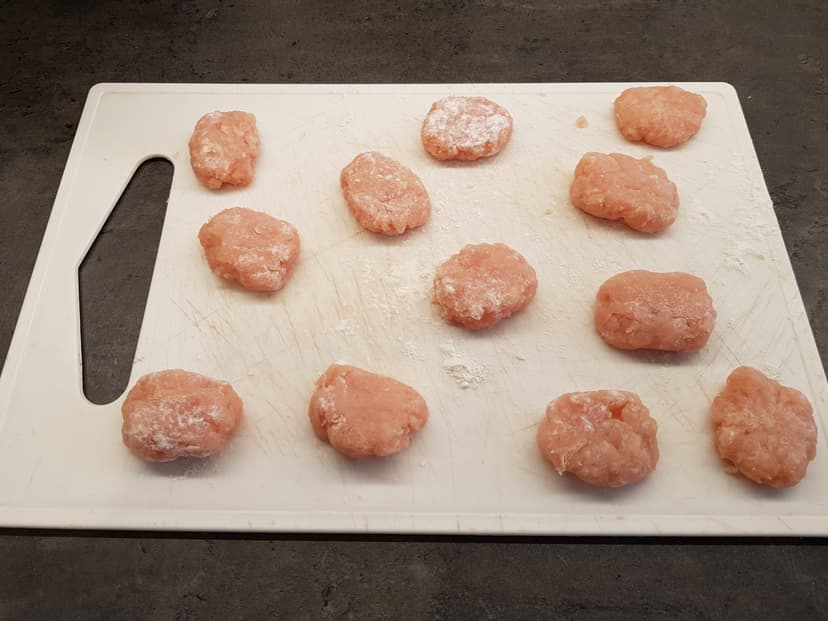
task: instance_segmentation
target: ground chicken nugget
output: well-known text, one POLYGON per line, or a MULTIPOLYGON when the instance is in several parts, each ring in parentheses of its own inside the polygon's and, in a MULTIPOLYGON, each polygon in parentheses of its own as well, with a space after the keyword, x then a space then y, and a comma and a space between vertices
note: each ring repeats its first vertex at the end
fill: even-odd
POLYGON ((242 401, 229 383, 179 369, 151 373, 140 378, 129 392, 122 406, 122 438, 125 445, 134 453, 145 460, 157 462, 169 461, 182 457, 206 457, 223 449, 232 433, 240 423, 243 413, 242 401))
POLYGON ((491 244, 484 243, 475 245, 468 245, 437 268, 434 281, 435 301, 439 306, 443 317, 449 321, 473 330, 488 328, 524 309, 534 297, 537 289, 537 279, 535 271, 521 254, 502 243, 491 244))
POLYGON ((223 185, 244 186, 250 184, 254 175, 254 166, 258 155, 259 139, 255 116, 251 113, 239 111, 217 112, 205 114, 197 123, 189 143, 192 170, 202 184, 211 189, 220 189, 223 185))
POLYGON ((795 486, 805 475, 809 463, 816 457, 817 430, 810 403, 804 395, 797 390, 782 385, 753 368, 743 366, 734 370, 727 379, 725 388, 714 399, 711 409, 716 451, 727 463, 728 472, 738 472, 754 482, 776 488, 795 486))
POLYGON ((594 319, 595 327, 600 336, 611 346, 624 350, 643 349, 683 352, 699 351, 706 344, 715 325, 716 313, 704 281, 693 275, 679 272, 671 273, 658 273, 641 270, 634 270, 617 274, 603 283, 597 292, 594 319))
POLYGON ((354 459, 390 456, 405 450, 410 444, 411 436, 426 424, 429 412, 425 400, 412 388, 391 378, 347 365, 333 364, 317 381, 315 390, 311 398, 308 412, 314 432, 321 440, 329 442, 333 448, 346 457, 354 459))
POLYGON ((707 102, 702 96, 674 86, 656 86, 654 87, 635 87, 627 89, 615 100, 614 107, 617 126, 624 137, 631 142, 644 142, 657 147, 670 148, 684 143, 697 133, 706 114, 707 102))
POLYGON ((513 125, 512 117, 506 109, 492 101, 482 97, 468 97, 450 96, 435 102, 426 116, 421 129, 421 138, 426 151, 437 160, 475 160, 496 155, 505 147, 511 136, 513 125))
POLYGON ((372 232, 392 236, 399 235, 410 229, 424 225, 428 221, 431 211, 431 206, 428 194, 420 179, 409 169, 397 161, 378 152, 367 152, 357 156, 341 171, 340 184, 347 204, 361 226, 372 232))
POLYGON ((588 484, 603 487, 618 487, 640 481, 655 469, 659 456, 657 441, 657 424, 637 395, 631 392, 615 390, 601 390, 589 392, 566 393, 548 404, 546 415, 537 430, 537 444, 542 454, 554 467, 558 474, 569 472, 588 484))
POLYGON ((620 220, 632 229, 647 233, 657 233, 669 227, 676 218, 679 202, 676 186, 668 178, 664 170, 655 165, 647 158, 637 159, 619 153, 605 154, 591 152, 584 155, 578 163, 570 190, 571 199, 576 207, 591 215, 610 220, 620 220))
POLYGON ((300 251, 300 240, 297 230, 288 223, 261 212, 235 206, 217 214, 200 228, 199 239, 210 267, 220 277, 237 282, 250 291, 271 292, 281 289, 291 276, 300 251))

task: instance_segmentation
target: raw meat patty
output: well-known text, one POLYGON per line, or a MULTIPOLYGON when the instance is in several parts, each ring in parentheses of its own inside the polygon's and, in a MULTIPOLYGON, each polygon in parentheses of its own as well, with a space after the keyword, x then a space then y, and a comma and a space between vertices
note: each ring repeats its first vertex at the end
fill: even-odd
POLYGON ((637 395, 631 392, 614 390, 601 390, 589 392, 567 393, 548 404, 546 414, 537 431, 537 444, 542 454, 554 467, 558 474, 569 472, 588 484, 603 487, 617 487, 637 482, 655 469, 659 456, 657 444, 657 424, 637 395))
POLYGON ((372 232, 392 236, 399 235, 410 229, 424 225, 430 217, 431 206, 428 194, 420 179, 412 171, 395 160, 377 152, 367 152, 357 156, 341 171, 340 184, 347 204, 361 226, 372 232))
POLYGON ((473 330, 488 328, 520 311, 528 305, 534 297, 537 289, 537 280, 535 271, 521 254, 501 243, 468 245, 458 253, 452 256, 437 268, 434 281, 435 301, 439 306, 443 317, 449 321, 473 330))
POLYGON ((410 444, 411 436, 426 424, 429 413, 426 403, 419 393, 412 388, 391 378, 347 365, 334 364, 317 380, 316 387, 309 404, 309 416, 315 433, 321 440, 329 442, 340 454, 353 459, 390 456, 405 450, 410 444))
POLYGON ((685 142, 698 132, 706 114, 707 102, 702 96, 674 86, 658 86, 656 87, 635 87, 627 89, 615 100, 614 107, 617 126, 622 134, 627 140, 635 142, 642 141, 654 146, 666 148, 677 146, 685 142))
POLYGON ((495 155, 505 147, 511 136, 513 125, 512 117, 506 109, 492 101, 482 97, 466 97, 450 96, 435 102, 428 113, 422 125, 421 136, 424 147, 431 156, 439 160, 474 160, 495 155))
POLYGON ((259 139, 255 116, 251 113, 239 111, 217 112, 205 114, 197 123, 189 143, 191 165, 197 178, 208 188, 217 189, 224 185, 239 186, 247 186, 252 180, 259 147, 259 139))
POLYGON ((576 207, 594 216, 610 220, 620 220, 632 229, 647 233, 657 233, 669 227, 675 220, 679 204, 679 199, 676 187, 668 178, 664 170, 655 165, 647 158, 638 159, 618 153, 606 154, 591 152, 583 156, 576 167, 574 179, 570 187, 571 200, 576 207))
POLYGON ((262 292, 272 292, 281 289, 291 276, 300 251, 300 240, 297 230, 290 224, 264 213, 240 207, 234 207, 222 211, 210 219, 199 231, 199 239, 211 269, 222 278, 237 282, 247 289, 262 292))
POLYGON ((810 403, 804 395, 796 390, 782 385, 752 368, 743 366, 736 369, 729 375, 725 388, 713 401, 711 411, 717 453, 728 463, 729 472, 738 472, 756 483, 773 487, 789 487, 797 484, 805 475, 809 463, 816 455, 817 431, 810 403))
POLYGON ((160 462, 173 460, 182 457, 206 457, 223 449, 232 433, 240 423, 243 413, 242 401, 229 383, 187 371, 175 369, 151 373, 140 378, 129 392, 122 406, 122 436, 124 444, 137 455, 148 461, 160 462))
POLYGON ((698 351, 706 344, 713 329, 717 315, 703 280, 693 275, 679 272, 671 273, 658 273, 641 270, 634 270, 615 275, 602 284, 597 293, 594 321, 596 329, 600 335, 609 345, 621 349, 646 349, 682 352, 698 351))

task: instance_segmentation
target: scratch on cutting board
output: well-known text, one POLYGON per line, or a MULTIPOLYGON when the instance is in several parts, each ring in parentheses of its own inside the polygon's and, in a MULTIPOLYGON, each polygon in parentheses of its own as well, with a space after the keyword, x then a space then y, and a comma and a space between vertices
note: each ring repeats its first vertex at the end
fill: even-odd
POLYGON ((185 301, 190 308, 192 312, 194 317, 198 317, 195 326, 200 329, 198 324, 202 323, 207 323, 208 317, 215 313, 210 313, 209 315, 205 315, 199 310, 197 306, 193 304, 189 298, 186 298, 185 301))
POLYGON ((705 387, 702 383, 702 378, 697 374, 694 378, 696 384, 699 389, 704 395, 708 403, 708 405, 712 403, 712 399, 707 391, 705 387))
POLYGON ((314 350, 316 353, 318 359, 322 357, 322 353, 323 349, 319 347, 316 338, 316 332, 311 330, 308 334, 313 345, 314 350))
POLYGON ((453 443, 450 433, 447 437, 449 448, 448 454, 450 467, 449 470, 451 475, 452 491, 454 496, 456 497, 456 478, 455 473, 456 471, 454 463, 454 456, 453 443))
POLYGON ((679 424, 682 429, 687 432, 693 432, 694 430, 692 423, 685 413, 678 407, 675 401, 671 400, 670 399, 668 412, 670 413, 670 417, 679 424))
POLYGON ((335 292, 337 304, 338 309, 344 309, 343 299, 336 279, 332 279, 333 288, 335 292))
MULTIPOLYGON (((714 355, 712 355, 699 374, 701 376, 707 375, 711 368, 718 358, 719 351, 721 350, 721 345, 714 355)), ((722 339, 718 335, 714 335, 717 341, 717 342, 721 343, 722 339)))
POLYGON ((730 354, 730 359, 733 364, 740 364, 740 358, 732 349, 728 344, 725 338, 721 336, 720 341, 721 346, 719 350, 724 349, 730 354))
POLYGON ((575 379, 570 369, 566 367, 565 372, 567 377, 573 390, 581 390, 579 383, 575 379))
POLYGON ((591 232, 592 226, 590 223, 589 216, 588 216, 584 214, 582 217, 585 224, 585 228, 587 236, 588 239, 592 240, 593 238, 591 232))
MULTIPOLYGON (((517 470, 518 469, 531 475, 536 478, 544 479, 544 480, 548 478, 548 474, 547 470, 553 472, 555 471, 549 467, 548 469, 544 467, 544 472, 539 472, 541 471, 531 469, 524 466, 518 466, 517 470)), ((543 459, 543 457, 538 454, 538 459, 543 459)))
MULTIPOLYGON (((273 388, 273 394, 286 395, 289 393, 293 395, 292 399, 294 403, 306 403, 307 397, 309 393, 308 388, 313 385, 313 380, 317 379, 313 377, 307 385, 303 382, 290 381, 280 382, 280 376, 273 371, 273 367, 270 367, 272 372, 267 375, 273 388)), ((293 422, 293 417, 286 417, 279 411, 279 416, 288 424, 293 422)), ((291 402, 286 396, 282 400, 283 404, 291 402)))
POLYGON ((301 345, 298 338, 296 329, 291 317, 290 313, 285 306, 285 317, 287 322, 290 327, 292 337, 296 346, 297 352, 301 360, 304 362, 304 358, 301 345))
POLYGON ((288 132, 288 136, 297 132, 302 132, 303 138, 306 134, 307 128, 315 125, 315 121, 319 120, 324 121, 328 121, 330 118, 330 114, 326 112, 320 112, 308 117, 306 121, 300 125, 296 126, 288 132))
POLYGON ((732 533, 735 529, 729 523, 717 517, 711 515, 707 515, 706 518, 708 520, 712 523, 720 527, 720 534, 732 533))
MULTIPOLYGON (((494 349, 497 362, 503 378, 509 378, 509 373, 503 359, 503 353, 499 345, 495 344, 494 349)), ((518 407, 511 392, 511 382, 507 382, 505 385, 508 396, 512 405, 518 407)))
POLYGON ((264 356, 251 363, 244 363, 244 372, 240 375, 236 376, 231 382, 240 381, 246 376, 254 375, 253 370, 267 362, 267 360, 264 356))
POLYGON ((260 362, 269 360, 269 356, 265 351, 263 345, 265 341, 265 338, 257 338, 252 340, 260 355, 260 362))
MULTIPOLYGON (((801 346, 796 348, 798 351, 800 360, 802 367, 805 371, 804 375, 807 383, 810 395, 815 400, 820 393, 814 389, 811 378, 811 373, 808 372, 809 367, 805 358, 804 350, 801 346)), ((787 313, 787 317, 791 317, 792 315, 788 296, 783 295, 783 297, 787 313)), ((828 429, 823 425, 819 425, 823 435, 824 441, 828 442, 828 429)), ((779 288, 784 291, 782 280, 778 272, 776 274, 779 288)), ((799 336, 796 327, 790 322, 792 330, 798 342, 799 336)))
POLYGON ((191 317, 175 300, 172 296, 168 296, 168 298, 172 303, 184 316, 194 327, 198 329, 198 322, 191 317))
POLYGON ((197 307, 188 299, 185 300, 191 309, 193 314, 188 314, 175 300, 172 296, 168 296, 168 298, 194 327, 202 333, 204 330, 203 325, 218 335, 232 348, 238 352, 238 348, 232 342, 228 340, 216 326, 210 318, 217 313, 214 311, 206 315, 202 314, 197 307))
MULTIPOLYGON (((248 429, 252 429, 252 436, 254 441, 266 456, 270 457, 271 455, 270 447, 266 437, 262 432, 258 424, 261 419, 256 419, 254 420, 250 420, 247 425, 248 429)), ((279 446, 279 452, 285 457, 284 453, 279 446)))
POLYGON ((32 469, 28 478, 26 487, 28 488, 31 487, 35 475, 39 469, 41 465, 42 461, 42 457, 37 459, 37 461, 32 469))
POLYGON ((370 335, 372 332, 368 323, 368 313, 364 312, 367 308, 358 276, 355 275, 355 285, 354 289, 359 301, 359 309, 363 311, 360 315, 365 333, 370 335))
POLYGON ((482 454, 486 455, 489 451, 488 445, 490 433, 491 417, 489 416, 483 416, 482 418, 484 422, 484 437, 483 441, 482 454))
POLYGON ((211 322, 209 322, 208 325, 213 331, 218 336, 232 349, 237 352, 241 351, 240 350, 237 345, 228 339, 224 334, 222 330, 217 329, 215 325, 211 322))
POLYGON ((340 481, 344 490, 348 490, 348 484, 345 476, 343 464, 341 461, 337 461, 337 473, 340 481))
POLYGON ((777 519, 788 531, 793 532, 793 530, 788 522, 781 516, 777 516, 777 519))
POLYGON ((339 246, 357 237, 364 235, 367 232, 363 229, 361 229, 337 241, 323 249, 309 256, 309 258, 316 261, 321 267, 322 265, 320 258, 339 246))

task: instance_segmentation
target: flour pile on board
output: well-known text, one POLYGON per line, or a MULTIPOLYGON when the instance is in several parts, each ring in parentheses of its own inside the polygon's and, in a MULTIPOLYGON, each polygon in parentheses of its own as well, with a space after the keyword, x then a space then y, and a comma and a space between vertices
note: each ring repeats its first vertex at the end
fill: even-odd
POLYGON ((759 371, 770 379, 776 381, 781 381, 783 378, 783 373, 780 367, 769 362, 764 362, 754 367, 759 371))
POLYGON ((749 224, 743 223, 741 226, 747 240, 736 240, 727 248, 723 251, 724 265, 728 268, 740 272, 745 272, 745 264, 747 260, 753 261, 765 259, 765 255, 760 250, 761 247, 767 244, 767 238, 771 231, 771 227, 764 224, 749 224))
POLYGON ((368 308, 379 310, 388 319, 398 317, 401 313, 407 313, 413 304, 428 297, 427 290, 430 278, 429 271, 421 260, 413 259, 390 265, 383 263, 364 262, 360 269, 360 281, 366 283, 371 283, 371 287, 363 292, 368 308))
POLYGON ((341 319, 338 323, 335 328, 336 332, 342 335, 347 336, 354 336, 355 332, 353 325, 349 320, 345 319, 341 319))
POLYGON ((475 388, 487 379, 487 368, 480 362, 471 358, 456 350, 452 342, 448 342, 441 345, 440 349, 443 359, 443 368, 455 381, 462 389, 475 388))
POLYGON ((419 350, 418 342, 414 338, 401 339, 400 338, 401 346, 401 351, 406 357, 419 360, 423 360, 419 350))

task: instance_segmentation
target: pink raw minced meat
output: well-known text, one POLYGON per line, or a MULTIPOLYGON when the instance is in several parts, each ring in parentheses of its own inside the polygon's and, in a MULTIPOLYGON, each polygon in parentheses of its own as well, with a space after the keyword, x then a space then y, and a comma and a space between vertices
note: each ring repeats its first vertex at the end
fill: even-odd
POLYGON ((450 96, 435 102, 426 116, 421 129, 421 138, 426 151, 434 158, 440 160, 474 160, 495 155, 505 147, 511 136, 513 125, 512 117, 506 109, 494 102, 482 97, 468 97, 450 96))
POLYGON ((804 478, 809 463, 816 456, 817 430, 810 403, 800 391, 782 385, 753 368, 743 366, 734 370, 727 379, 725 388, 714 399, 711 410, 716 450, 727 465, 728 472, 737 472, 756 483, 777 488, 794 486, 804 478))
POLYGON ((614 107, 617 126, 624 137, 631 142, 643 142, 657 147, 670 148, 684 143, 698 132, 706 114, 707 102, 702 96, 674 86, 656 86, 654 87, 635 87, 627 89, 615 100, 614 107))
POLYGON ((317 437, 330 443, 333 448, 346 457, 356 459, 394 455, 408 448, 412 435, 426 425, 429 414, 427 404, 419 393, 409 386, 389 377, 373 373, 348 365, 334 364, 317 380, 315 390, 310 401, 308 413, 312 426, 317 437))
POLYGON ((220 277, 237 282, 247 289, 262 292, 272 292, 281 289, 291 276, 300 251, 300 240, 297 230, 290 224, 264 213, 240 207, 234 207, 222 211, 210 219, 199 231, 199 239, 210 267, 220 277))
POLYGON ((157 462, 169 461, 183 457, 206 457, 223 449, 232 433, 240 423, 243 413, 242 401, 229 383, 179 369, 151 373, 140 378, 129 392, 122 406, 122 438, 125 445, 134 453, 145 460, 157 462))
POLYGON ((361 226, 372 232, 392 236, 399 235, 410 229, 422 226, 428 221, 431 211, 431 205, 428 193, 419 178, 409 169, 397 161, 378 152, 367 152, 357 156, 341 171, 340 182, 343 193, 348 206, 361 226))
POLYGON ((473 330, 488 328, 524 309, 534 297, 537 289, 537 279, 535 271, 521 254, 503 243, 468 245, 437 268, 434 281, 435 301, 439 306, 443 317, 449 321, 473 330))
POLYGON ((641 270, 633 270, 615 275, 602 284, 597 294, 594 321, 597 332, 611 346, 624 350, 643 349, 682 352, 697 351, 704 347, 712 333, 717 315, 703 280, 693 275, 679 272, 669 273, 658 273, 641 270))
POLYGON ((191 165, 196 176, 202 184, 211 189, 218 189, 225 185, 238 186, 246 186, 252 181, 259 148, 259 136, 256 126, 256 120, 253 114, 241 111, 217 112, 205 114, 197 123, 189 143, 191 165))
POLYGON ((537 444, 542 454, 554 467, 558 474, 571 473, 579 479, 591 485, 603 487, 617 487, 638 482, 654 470, 658 461, 657 423, 635 393, 617 390, 601 390, 589 392, 566 393, 548 404, 546 414, 537 431, 537 444))
POLYGON ((594 216, 610 220, 620 220, 632 229, 647 233, 657 233, 669 227, 676 218, 679 202, 679 198, 675 184, 669 180, 664 170, 655 165, 647 158, 637 159, 619 153, 605 154, 590 152, 583 156, 576 167, 574 179, 570 187, 571 200, 576 207, 594 216))

